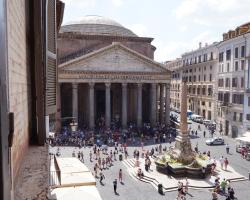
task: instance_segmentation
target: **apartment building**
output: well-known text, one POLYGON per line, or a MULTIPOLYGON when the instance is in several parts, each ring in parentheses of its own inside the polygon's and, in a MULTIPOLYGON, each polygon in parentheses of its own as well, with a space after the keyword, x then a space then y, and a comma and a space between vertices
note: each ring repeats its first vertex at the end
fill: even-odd
POLYGON ((171 76, 170 93, 170 108, 174 110, 179 111, 180 109, 180 98, 181 88, 181 84, 182 78, 181 80, 182 74, 182 60, 181 58, 177 58, 176 60, 164 62, 167 69, 171 71, 171 76))
POLYGON ((206 44, 203 48, 200 42, 199 48, 193 51, 187 52, 183 54, 181 58, 165 63, 167 69, 172 70, 171 88, 170 92, 171 104, 171 108, 175 110, 180 110, 180 104, 181 82, 185 77, 188 87, 188 109, 194 113, 202 116, 206 119, 215 121, 216 117, 216 111, 217 105, 214 97, 215 97, 217 89, 216 84, 216 78, 218 64, 217 59, 217 52, 216 43, 209 45, 206 44))
POLYGON ((223 41, 217 45, 218 49, 219 57, 218 78, 217 82, 218 86, 218 93, 217 97, 218 103, 218 114, 219 128, 221 132, 232 137, 236 137, 240 135, 250 128, 250 69, 250 23, 239 26, 235 29, 223 34, 223 41))
POLYGON ((214 121, 216 120, 216 104, 214 96, 217 90, 216 88, 217 60, 217 52, 216 43, 209 45, 205 44, 204 48, 200 42, 199 48, 193 51, 182 54, 182 65, 183 63, 182 72, 182 78, 186 78, 187 83, 188 87, 188 109, 194 113, 202 116, 206 119, 214 121))

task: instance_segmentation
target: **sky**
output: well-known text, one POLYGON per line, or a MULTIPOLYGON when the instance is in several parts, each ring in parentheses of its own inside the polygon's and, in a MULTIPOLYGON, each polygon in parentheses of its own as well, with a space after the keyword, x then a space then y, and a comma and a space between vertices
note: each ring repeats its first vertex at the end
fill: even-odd
POLYGON ((157 49, 155 52, 155 61, 162 62, 174 59, 181 56, 185 52, 197 49, 200 41, 204 45, 206 43, 210 44, 217 41, 218 42, 222 40, 222 34, 227 31, 250 21, 250 0, 62 0, 65 4, 63 24, 71 21, 75 21, 79 20, 86 15, 97 15, 107 17, 116 21, 132 31, 139 36, 144 37, 150 37, 154 38, 152 43, 157 49))

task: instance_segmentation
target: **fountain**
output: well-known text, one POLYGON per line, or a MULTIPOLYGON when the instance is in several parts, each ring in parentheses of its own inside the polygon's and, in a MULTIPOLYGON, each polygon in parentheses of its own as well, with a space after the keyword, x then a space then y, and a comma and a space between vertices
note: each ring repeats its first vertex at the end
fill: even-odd
POLYGON ((211 169, 209 158, 205 155, 199 154, 193 151, 188 132, 187 115, 187 86, 186 81, 183 81, 182 86, 181 104, 180 123, 180 131, 178 135, 175 140, 175 147, 164 154, 160 157, 158 156, 155 161, 157 171, 164 173, 170 173, 176 176, 200 178, 209 173, 211 169))

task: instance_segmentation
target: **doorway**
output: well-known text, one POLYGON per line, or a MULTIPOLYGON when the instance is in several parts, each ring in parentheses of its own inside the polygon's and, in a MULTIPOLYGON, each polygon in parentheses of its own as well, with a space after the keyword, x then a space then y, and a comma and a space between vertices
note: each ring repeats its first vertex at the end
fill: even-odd
POLYGON ((96 110, 96 119, 100 119, 101 117, 105 117, 105 90, 96 90, 95 94, 96 110))

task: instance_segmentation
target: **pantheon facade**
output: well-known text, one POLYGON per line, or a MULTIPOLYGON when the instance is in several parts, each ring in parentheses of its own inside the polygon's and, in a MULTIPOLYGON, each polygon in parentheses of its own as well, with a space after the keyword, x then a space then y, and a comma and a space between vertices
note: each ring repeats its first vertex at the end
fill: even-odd
POLYGON ((169 89, 170 81, 170 71, 164 68, 163 64, 154 61, 154 52, 156 48, 151 43, 154 38, 143 37, 139 37, 131 31, 113 20, 98 16, 84 16, 81 21, 73 22, 61 27, 60 33, 58 39, 58 45, 59 63, 58 67, 59 97, 58 109, 62 119, 68 119, 72 118, 78 122, 79 126, 85 125, 92 129, 95 127, 96 120, 102 117, 105 119, 105 124, 108 128, 114 119, 119 120, 124 128, 131 122, 136 123, 137 127, 141 127, 144 123, 150 123, 154 126, 157 122, 169 124, 170 93, 169 89))

